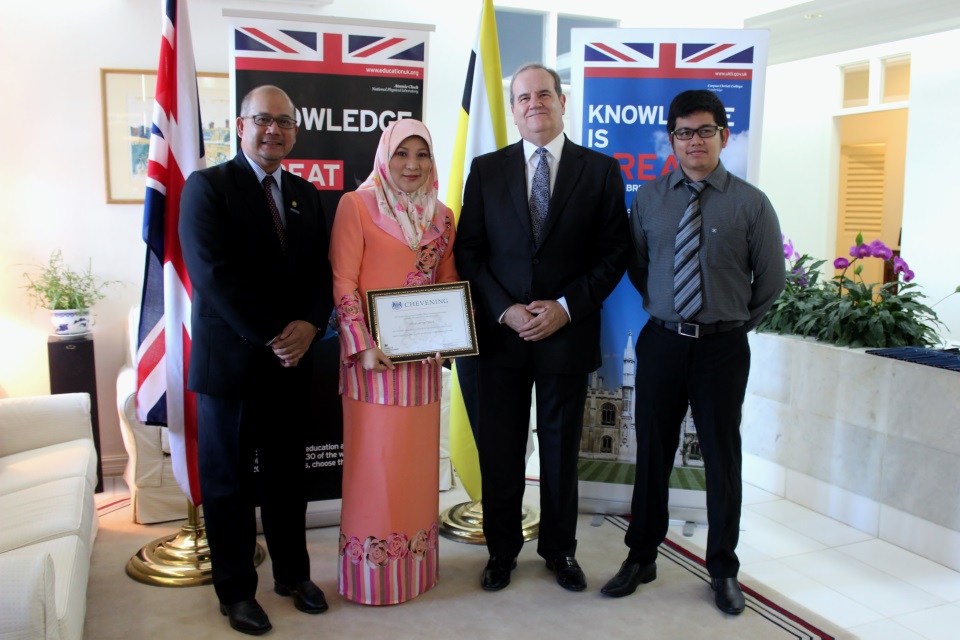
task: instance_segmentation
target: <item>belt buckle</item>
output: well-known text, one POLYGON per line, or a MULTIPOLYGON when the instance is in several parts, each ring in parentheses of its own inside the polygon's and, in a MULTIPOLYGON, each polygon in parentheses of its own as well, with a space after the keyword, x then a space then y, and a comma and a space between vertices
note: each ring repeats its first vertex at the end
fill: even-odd
POLYGON ((679 335, 687 337, 699 338, 700 328, 700 324, 679 322, 677 331, 679 335))

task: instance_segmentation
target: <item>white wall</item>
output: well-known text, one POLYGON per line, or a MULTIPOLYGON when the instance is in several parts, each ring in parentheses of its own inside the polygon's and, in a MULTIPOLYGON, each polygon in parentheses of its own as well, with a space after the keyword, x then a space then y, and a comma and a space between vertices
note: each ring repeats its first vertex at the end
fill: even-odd
MULTIPOLYGON (((904 214, 902 255, 917 275, 932 305, 960 286, 960 252, 957 248, 960 237, 960 203, 956 195, 960 162, 956 140, 948 132, 947 125, 956 118, 960 95, 960 68, 945 51, 955 51, 960 31, 954 31, 922 39, 913 50, 911 65, 911 104, 909 116, 904 201, 904 214)), ((960 294, 956 294, 933 308, 949 329, 949 338, 960 344, 960 294)))
MULTIPOLYGON (((954 145, 943 129, 960 101, 960 68, 942 52, 956 44, 960 31, 956 31, 768 67, 759 186, 765 190, 777 210, 784 234, 792 239, 798 251, 833 262, 837 220, 838 124, 842 87, 841 66, 902 53, 911 54, 911 80, 901 254, 914 271, 930 306, 960 286, 960 253, 950 247, 960 236, 960 209, 950 195, 960 164, 952 150, 954 145)), ((960 341, 960 294, 954 295, 934 308, 949 330, 941 333, 947 340, 960 341)))
MULTIPOLYGON (((96 309, 95 339, 103 457, 107 469, 115 473, 125 458, 115 408, 114 377, 123 360, 123 333, 127 308, 139 302, 145 249, 141 239, 142 206, 105 204, 99 69, 155 69, 159 54, 160 0, 46 0, 41 3, 3 3, 0 9, 0 60, 3 83, 0 120, 4 124, 5 152, 0 154, 0 398, 49 393, 46 352, 47 320, 44 311, 30 309, 21 289, 24 265, 44 261, 54 248, 61 248, 67 261, 81 266, 92 257, 94 271, 104 278, 124 281, 96 309)), ((431 37, 426 118, 434 137, 442 181, 446 180, 469 51, 474 39, 480 0, 338 0, 328 8, 240 0, 190 0, 189 9, 198 71, 227 72, 229 20, 221 16, 223 8, 358 17, 437 25, 431 37)), ((784 219, 784 227, 807 252, 827 256, 833 239, 824 239, 819 228, 832 220, 835 198, 831 193, 832 127, 826 95, 799 97, 785 64, 769 71, 761 182, 784 219)), ((677 27, 672 6, 651 8, 648 3, 609 1, 589 9, 590 14, 619 19, 624 27, 677 27)), ((696 0, 683 15, 684 27, 736 28, 741 27, 749 0, 735 1, 716 12, 716 3, 696 0)), ((908 177, 908 198, 930 218, 943 209, 928 206, 924 198, 933 198, 929 189, 911 187, 913 172, 929 178, 924 158, 939 150, 910 146, 911 173, 908 177)), ((929 221, 904 228, 905 255, 931 293, 930 270, 910 246, 926 235, 934 243, 929 221)), ((498 0, 496 6, 584 14, 580 0, 498 0)), ((795 63, 814 88, 802 82, 803 90, 817 95, 829 65, 795 63)), ((914 64, 914 73, 922 75, 921 64, 939 69, 932 44, 914 64)), ((933 93, 937 82, 916 80, 915 91, 933 93)), ((954 68, 952 86, 938 104, 943 104, 958 91, 954 68)), ((945 121, 928 115, 929 127, 945 121)), ((950 324, 960 331, 960 317, 950 324)))
POLYGON ((767 69, 763 135, 761 150, 759 185, 768 195, 780 219, 782 232, 791 239, 799 252, 826 259, 833 257, 836 222, 836 186, 833 178, 838 165, 837 134, 833 118, 840 89, 839 73, 821 59, 772 66, 767 69))

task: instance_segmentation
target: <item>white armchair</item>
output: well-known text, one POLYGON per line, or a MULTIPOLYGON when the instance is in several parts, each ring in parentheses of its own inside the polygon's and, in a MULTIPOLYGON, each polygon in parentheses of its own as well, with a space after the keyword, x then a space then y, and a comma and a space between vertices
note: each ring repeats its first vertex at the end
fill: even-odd
POLYGON ((132 516, 135 523, 146 524, 187 518, 187 499, 174 478, 170 453, 167 427, 145 425, 137 419, 135 399, 136 389, 136 373, 135 366, 140 307, 136 305, 128 313, 126 360, 117 377, 117 405, 122 436, 128 457, 124 478, 131 492, 132 516))

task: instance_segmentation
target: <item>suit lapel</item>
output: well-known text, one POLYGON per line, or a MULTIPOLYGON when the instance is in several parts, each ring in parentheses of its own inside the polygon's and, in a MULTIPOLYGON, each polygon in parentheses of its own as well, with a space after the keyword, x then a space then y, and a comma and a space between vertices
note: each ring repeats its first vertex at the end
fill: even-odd
POLYGON ((282 199, 285 210, 286 230, 285 241, 288 260, 292 260, 299 250, 304 237, 303 228, 302 207, 306 204, 298 199, 297 190, 293 188, 293 181, 289 174, 283 176, 282 185, 282 199))
MULTIPOLYGON (((267 206, 263 189, 254 172, 241 152, 234 157, 235 183, 237 190, 244 194, 240 201, 244 203, 247 217, 246 224, 250 225, 255 229, 257 234, 274 239, 271 245, 279 256, 282 252, 271 215, 267 206)), ((289 201, 287 195, 287 180, 281 180, 282 184, 284 206, 289 212, 289 201)), ((286 239, 289 247, 291 233, 288 227, 286 239)))
POLYGON ((526 230, 531 246, 533 242, 532 230, 527 192, 525 160, 523 150, 523 145, 522 141, 504 149, 504 170, 509 197, 513 205, 513 209, 520 225, 526 230))
POLYGON ((540 244, 541 246, 563 214, 567 203, 576 186, 584 167, 584 162, 581 148, 570 141, 565 136, 564 143, 555 184, 551 197, 546 220, 540 236, 540 244))

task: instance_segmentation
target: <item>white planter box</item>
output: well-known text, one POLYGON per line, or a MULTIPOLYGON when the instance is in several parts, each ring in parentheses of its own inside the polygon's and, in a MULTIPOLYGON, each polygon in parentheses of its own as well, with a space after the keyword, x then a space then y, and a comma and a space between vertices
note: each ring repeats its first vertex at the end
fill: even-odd
POLYGON ((866 354, 865 350, 842 348, 793 336, 750 333, 752 361, 742 423, 745 481, 960 571, 960 373, 866 354))

